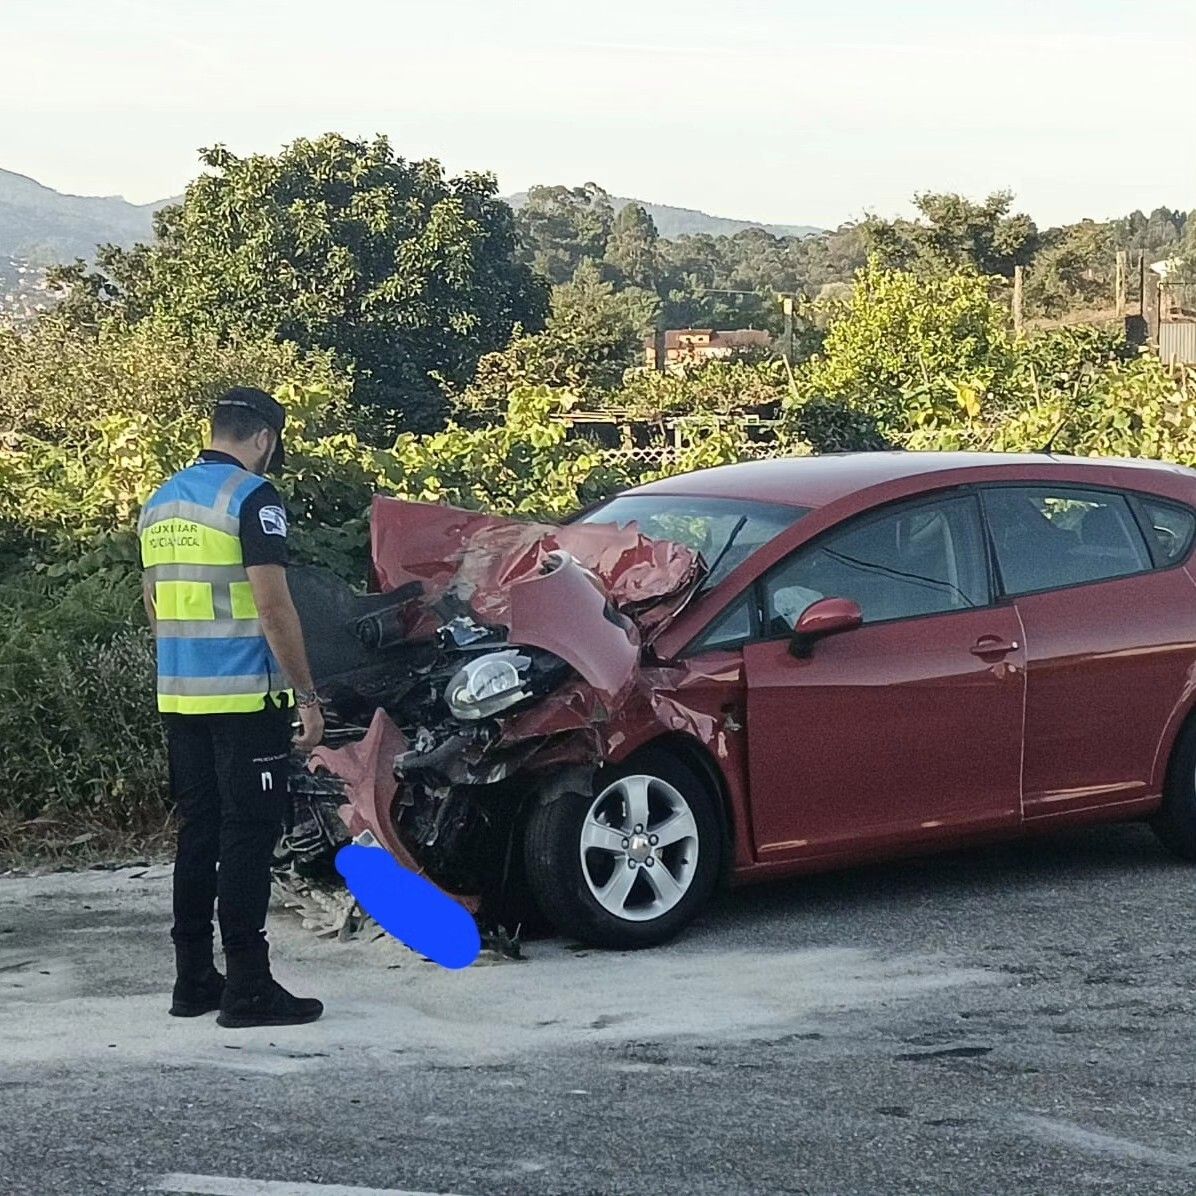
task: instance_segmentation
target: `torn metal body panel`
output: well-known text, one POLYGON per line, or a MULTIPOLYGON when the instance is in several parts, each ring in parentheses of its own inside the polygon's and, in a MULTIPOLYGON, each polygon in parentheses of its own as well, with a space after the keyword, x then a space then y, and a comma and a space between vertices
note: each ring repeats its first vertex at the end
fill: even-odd
MULTIPOLYGON (((593 524, 556 525, 525 522, 443 506, 405 502, 378 495, 371 510, 372 569, 379 588, 386 593, 419 582, 425 604, 448 598, 468 605, 480 623, 508 625, 512 584, 544 573, 547 559, 566 552, 580 567, 593 575, 614 608, 631 618, 646 641, 685 603, 705 571, 698 557, 682 544, 648 539, 633 528, 593 524)), ((559 625, 560 611, 553 621, 559 625)))
MULTIPOLYGON (((347 838, 368 835, 403 863, 474 906, 505 886, 521 811, 562 791, 586 792, 596 770, 659 735, 680 733, 700 740, 713 754, 727 755, 716 690, 735 680, 729 670, 717 677, 685 665, 665 668, 652 661, 650 640, 688 600, 705 573, 701 558, 680 544, 648 540, 632 527, 533 524, 444 507, 377 498, 371 515, 375 593, 360 596, 322 570, 292 569, 291 585, 318 685, 329 701, 329 724, 343 743, 314 750, 293 782, 298 801, 325 812, 336 799, 347 838)), ((308 817, 303 824, 308 833, 321 819, 308 817)))

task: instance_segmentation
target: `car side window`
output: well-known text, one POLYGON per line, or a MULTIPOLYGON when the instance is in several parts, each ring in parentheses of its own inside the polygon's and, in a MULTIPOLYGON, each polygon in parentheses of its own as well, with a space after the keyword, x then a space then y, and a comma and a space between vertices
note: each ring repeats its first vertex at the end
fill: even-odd
POLYGON ((752 595, 750 590, 732 603, 714 620, 694 643, 689 652, 694 653, 738 646, 753 636, 752 595))
POLYGON ((1148 569, 1152 566, 1148 547, 1125 495, 1042 485, 1038 487, 993 487, 984 493, 984 505, 1005 592, 1014 595, 1121 577, 1148 569))
POLYGON ((799 616, 812 603, 824 597, 850 598, 860 606, 865 623, 912 617, 987 605, 990 599, 987 563, 976 502, 973 497, 961 496, 900 507, 826 535, 779 564, 764 580, 765 632, 772 637, 790 632, 799 616))
POLYGON ((1176 563, 1186 556, 1196 529, 1196 514, 1188 509, 1143 498, 1140 504, 1149 525, 1159 560, 1165 565, 1176 563))

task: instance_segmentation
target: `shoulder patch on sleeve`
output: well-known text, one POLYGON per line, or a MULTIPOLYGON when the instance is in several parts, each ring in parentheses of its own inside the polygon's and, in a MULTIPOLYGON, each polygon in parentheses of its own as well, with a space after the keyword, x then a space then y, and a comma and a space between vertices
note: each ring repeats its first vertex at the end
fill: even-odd
POLYGON ((279 506, 265 506, 257 514, 264 534, 287 537, 287 521, 286 514, 283 508, 279 506))

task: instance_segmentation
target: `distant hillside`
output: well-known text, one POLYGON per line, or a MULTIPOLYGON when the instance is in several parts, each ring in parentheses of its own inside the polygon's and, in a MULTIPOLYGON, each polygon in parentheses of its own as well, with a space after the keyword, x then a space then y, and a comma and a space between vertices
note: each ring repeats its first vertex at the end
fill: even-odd
MULTIPOLYGON (((640 204, 651 216, 661 237, 672 239, 686 235, 708 234, 713 235, 731 235, 749 228, 761 228, 774 235, 801 237, 824 231, 814 226, 773 224, 716 216, 697 210, 652 203, 636 199, 611 196, 611 202, 616 212, 629 204, 640 204)), ((504 197, 511 206, 517 209, 527 202, 527 191, 504 197)))
MULTIPOLYGON (((175 198, 144 205, 135 205, 120 197, 88 197, 63 194, 21 174, 0 169, 0 258, 23 258, 40 265, 91 257, 97 245, 108 242, 125 245, 152 238, 152 213, 175 198)), ((778 236, 806 236, 823 230, 807 225, 779 225, 715 216, 696 210, 611 196, 616 211, 631 203, 640 203, 652 217, 661 236, 669 239, 692 234, 730 235, 756 226, 778 236)), ((506 198, 516 209, 526 202, 526 192, 506 198)))
POLYGON ((25 176, 0 169, 0 257, 25 258, 43 264, 92 256, 98 243, 109 242, 127 245, 152 237, 152 213, 170 200, 144 205, 134 205, 119 197, 85 197, 62 194, 25 176))

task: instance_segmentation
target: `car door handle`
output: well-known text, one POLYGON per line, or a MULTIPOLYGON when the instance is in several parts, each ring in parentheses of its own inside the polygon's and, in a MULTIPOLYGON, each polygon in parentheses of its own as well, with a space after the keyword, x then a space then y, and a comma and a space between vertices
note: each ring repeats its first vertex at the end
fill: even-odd
POLYGON ((982 637, 970 650, 971 654, 981 657, 1005 655, 1018 650, 1020 646, 1019 641, 1004 641, 997 637, 982 637))

